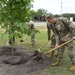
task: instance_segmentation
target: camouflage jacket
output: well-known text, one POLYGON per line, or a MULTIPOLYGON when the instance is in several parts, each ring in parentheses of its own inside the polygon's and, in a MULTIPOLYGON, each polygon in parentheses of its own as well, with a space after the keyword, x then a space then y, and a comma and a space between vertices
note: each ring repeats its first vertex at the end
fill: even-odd
MULTIPOLYGON (((48 39, 51 38, 51 30, 53 32, 53 29, 52 24, 47 21, 47 29, 48 39)), ((52 33, 53 34, 54 36, 54 33, 52 33)))
POLYGON ((29 29, 31 30, 35 30, 35 26, 33 21, 30 21, 28 25, 29 25, 29 29))
POLYGON ((75 25, 66 18, 62 17, 63 18, 57 18, 57 19, 56 23, 52 25, 54 32, 56 35, 57 45, 59 41, 59 37, 62 41, 66 41, 70 40, 74 35, 75 37, 75 25))

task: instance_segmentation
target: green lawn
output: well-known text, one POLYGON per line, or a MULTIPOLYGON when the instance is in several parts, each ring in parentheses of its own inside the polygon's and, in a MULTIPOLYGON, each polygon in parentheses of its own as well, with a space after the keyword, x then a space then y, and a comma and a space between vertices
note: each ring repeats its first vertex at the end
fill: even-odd
MULTIPOLYGON (((47 40, 47 30, 45 26, 38 26, 35 28, 39 29, 40 33, 36 34, 36 39, 35 37, 36 42, 34 47, 32 48, 30 48, 31 41, 30 40, 30 36, 24 35, 22 39, 24 39, 25 42, 21 43, 18 41, 21 39, 16 39, 17 46, 18 45, 20 45, 26 49, 32 51, 39 49, 41 45, 45 43, 47 40)), ((61 66, 55 67, 48 66, 50 67, 45 69, 47 71, 48 75, 75 75, 75 71, 73 72, 68 71, 69 68, 71 64, 70 60, 67 53, 68 53, 66 49, 63 56, 63 59, 60 65, 61 66)), ((1 43, 0 44, 1 46, 6 44, 7 40, 8 42, 7 36, 8 36, 6 33, 5 35, 1 36, 3 35, 0 35, 0 39, 1 43)), ((43 53, 49 50, 50 50, 50 41, 48 44, 41 49, 43 53)), ((55 62, 56 60, 56 58, 53 58, 52 62, 55 62)), ((75 48, 74 47, 74 49, 75 49, 75 48)))

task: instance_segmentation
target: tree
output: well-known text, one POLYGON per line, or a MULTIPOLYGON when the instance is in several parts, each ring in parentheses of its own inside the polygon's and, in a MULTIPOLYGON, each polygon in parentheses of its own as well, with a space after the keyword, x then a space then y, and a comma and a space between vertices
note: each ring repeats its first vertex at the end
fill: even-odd
POLYGON ((36 15, 36 11, 32 10, 30 11, 31 15, 31 18, 34 19, 36 15))
POLYGON ((75 14, 73 13, 64 13, 62 16, 69 18, 71 17, 75 17, 75 14))
MULTIPOLYGON (((30 16, 29 18, 30 14, 30 9, 32 6, 31 2, 33 2, 33 0, 0 0, 0 19, 2 24, 0 24, 2 28, 6 29, 6 32, 9 32, 9 38, 11 42, 12 48, 12 52, 13 50, 13 47, 15 43, 15 37, 21 37, 23 33, 30 34, 30 32, 27 27, 26 24, 26 22, 30 20, 30 16)), ((12 53, 13 56, 13 51, 12 53)))
POLYGON ((37 15, 40 22, 42 19, 42 15, 47 14, 47 10, 42 9, 38 9, 37 11, 37 15))
POLYGON ((30 9, 32 6, 31 2, 34 0, 0 0, 0 14, 1 18, 0 18, 3 24, 1 24, 1 27, 6 29, 6 31, 9 31, 11 43, 13 44, 14 41, 15 43, 15 39, 13 38, 17 37, 21 37, 23 33, 27 33, 28 35, 28 29, 26 28, 27 26, 26 27, 25 22, 29 21, 30 17, 29 18, 30 14, 30 9))
POLYGON ((58 18, 59 17, 61 16, 57 14, 53 15, 58 18))

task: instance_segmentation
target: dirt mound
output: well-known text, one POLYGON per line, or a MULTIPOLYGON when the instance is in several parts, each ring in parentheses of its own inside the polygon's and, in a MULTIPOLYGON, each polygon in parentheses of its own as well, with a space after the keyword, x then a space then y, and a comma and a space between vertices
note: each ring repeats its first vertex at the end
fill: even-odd
MULTIPOLYGON (((14 56, 17 57, 21 57, 21 62, 20 60, 21 63, 16 65, 6 64, 3 62, 5 59, 9 59, 9 62, 12 56, 12 52, 11 54, 12 50, 11 47, 3 46, 4 47, 0 47, 0 75, 47 75, 45 74, 44 74, 43 70, 47 68, 51 63, 51 59, 49 59, 45 57, 41 58, 43 59, 37 60, 37 57, 36 56, 32 56, 33 54, 33 52, 31 52, 23 48, 16 46, 18 47, 14 47, 13 52, 14 50, 14 56)), ((15 61, 19 61, 17 60, 15 59, 15 61)))

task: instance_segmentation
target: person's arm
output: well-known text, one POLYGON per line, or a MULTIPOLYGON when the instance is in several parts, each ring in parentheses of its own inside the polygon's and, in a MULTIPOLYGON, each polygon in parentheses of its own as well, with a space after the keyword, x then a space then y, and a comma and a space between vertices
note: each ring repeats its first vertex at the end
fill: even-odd
POLYGON ((55 47, 58 47, 59 45, 59 36, 56 32, 55 37, 56 42, 55 47))
POLYGON ((47 23, 47 30, 48 40, 50 40, 51 34, 51 29, 50 24, 47 23))

